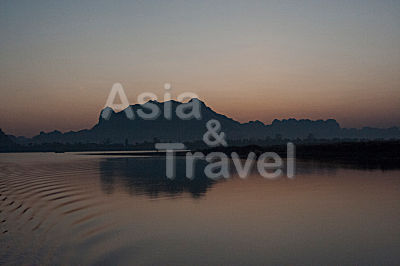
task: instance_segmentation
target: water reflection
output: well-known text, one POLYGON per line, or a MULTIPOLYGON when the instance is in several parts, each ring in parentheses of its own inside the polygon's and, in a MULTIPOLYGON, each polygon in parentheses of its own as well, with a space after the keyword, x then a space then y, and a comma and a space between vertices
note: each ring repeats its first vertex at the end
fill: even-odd
POLYGON ((0 159, 0 265, 28 265, 32 264, 69 265, 93 265, 102 264, 125 265, 341 265, 400 265, 399 247, 400 217, 400 170, 389 171, 349 169, 338 164, 297 160, 297 175, 293 180, 284 176, 272 181, 266 180, 256 173, 243 180, 234 175, 228 180, 213 181, 205 177, 203 171, 206 163, 200 160, 196 169, 196 178, 192 181, 185 177, 185 161, 179 157, 177 163, 177 178, 169 181, 165 176, 165 160, 160 157, 145 158, 80 156, 67 154, 14 154, 0 159))
MULTIPOLYGON (((167 178, 165 174, 166 170, 166 162, 164 157, 131 157, 117 158, 104 158, 99 160, 99 169, 102 191, 107 194, 113 193, 117 187, 127 192, 132 195, 145 195, 152 198, 163 197, 175 197, 183 193, 188 193, 194 198, 202 197, 215 183, 224 181, 224 179, 214 180, 207 178, 204 173, 207 162, 199 159, 196 163, 194 179, 192 180, 186 178, 186 172, 185 157, 176 157, 176 178, 172 180, 167 178)), ((324 175, 335 176, 340 169, 359 169, 375 171, 386 171, 388 168, 375 164, 367 165, 363 163, 358 164, 353 162, 350 164, 344 162, 330 161, 297 160, 296 165, 296 174, 295 178, 307 175, 324 175)), ((230 168, 231 178, 239 178, 231 161, 230 168)), ((261 180, 254 163, 249 176, 258 176, 261 180)), ((278 178, 288 179, 286 173, 285 162, 282 171, 283 174, 278 178)))
POLYGON ((100 177, 103 191, 108 194, 113 193, 117 185, 119 185, 130 194, 135 195, 146 195, 153 198, 161 196, 168 196, 173 197, 185 192, 189 193, 192 197, 197 198, 203 196, 212 185, 216 182, 206 177, 203 170, 206 164, 206 161, 198 161, 195 171, 195 178, 192 180, 186 178, 185 169, 185 160, 182 158, 177 158, 176 163, 176 178, 172 181, 165 176, 166 168, 165 158, 152 157, 150 158, 112 158, 99 161, 100 177))

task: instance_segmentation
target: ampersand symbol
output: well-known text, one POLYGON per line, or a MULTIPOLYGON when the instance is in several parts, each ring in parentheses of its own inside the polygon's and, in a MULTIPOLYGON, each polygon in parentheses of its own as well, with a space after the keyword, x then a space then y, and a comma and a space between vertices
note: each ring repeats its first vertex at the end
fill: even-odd
POLYGON ((214 119, 210 119, 206 124, 207 131, 203 136, 203 140, 207 145, 211 147, 215 147, 220 145, 227 146, 227 142, 225 140, 225 133, 223 132, 222 131, 219 135, 220 128, 221 130, 221 125, 219 121, 214 119))

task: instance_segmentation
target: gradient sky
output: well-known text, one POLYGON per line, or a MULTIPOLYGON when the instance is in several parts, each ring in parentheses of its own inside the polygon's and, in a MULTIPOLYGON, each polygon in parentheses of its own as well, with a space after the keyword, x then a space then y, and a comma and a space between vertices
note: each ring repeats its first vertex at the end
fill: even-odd
POLYGON ((163 84, 167 82, 172 84, 174 96, 183 91, 193 91, 213 109, 240 121, 257 120, 269 123, 275 118, 337 119, 342 126, 349 127, 374 126, 379 127, 400 126, 400 1, 360 1, 108 1, 23 1, 1 0, 0 8, 0 126, 6 133, 29 136, 56 129, 63 131, 91 128, 97 121, 99 113, 104 106, 112 83, 121 82, 132 104, 136 103, 137 95, 145 91, 155 92, 162 99, 164 91, 163 84))

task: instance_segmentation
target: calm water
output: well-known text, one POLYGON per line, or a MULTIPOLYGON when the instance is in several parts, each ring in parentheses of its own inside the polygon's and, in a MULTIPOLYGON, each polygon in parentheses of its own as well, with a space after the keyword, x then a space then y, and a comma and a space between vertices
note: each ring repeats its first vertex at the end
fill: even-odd
MULTIPOLYGON (((247 179, 234 178, 215 182, 201 176, 201 164, 197 179, 190 181, 182 177, 170 182, 164 175, 165 161, 161 158, 97 156, 96 155, 50 154, 0 154, 0 264, 70 264, 181 265, 217 265, 272 264, 301 265, 339 264, 400 265, 400 171, 364 170, 325 164, 298 161, 296 178, 292 180, 282 177, 273 181, 265 179, 255 173, 247 179)), ((184 160, 178 160, 178 177, 184 170, 184 160)))

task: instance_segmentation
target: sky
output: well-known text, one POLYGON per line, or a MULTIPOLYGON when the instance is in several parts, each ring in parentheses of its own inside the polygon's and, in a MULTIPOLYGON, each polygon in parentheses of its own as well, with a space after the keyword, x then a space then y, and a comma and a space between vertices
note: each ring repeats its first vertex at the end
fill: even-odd
POLYGON ((185 91, 194 92, 214 110, 242 122, 258 120, 268 124, 274 119, 296 118, 323 119, 335 118, 343 127, 381 127, 400 126, 400 0, 298 1, 105 1, 25 1, 1 0, 0 6, 0 127, 8 134, 32 136, 42 131, 66 131, 90 128, 97 123, 100 111, 104 107, 112 85, 117 82, 122 84, 131 104, 137 103, 137 96, 143 92, 154 92, 162 102, 165 83, 171 83, 173 98, 185 91))

